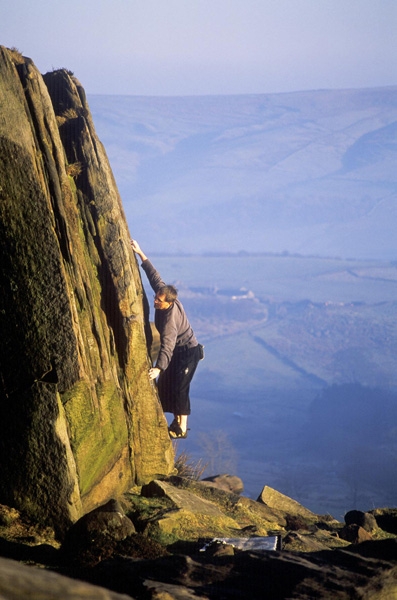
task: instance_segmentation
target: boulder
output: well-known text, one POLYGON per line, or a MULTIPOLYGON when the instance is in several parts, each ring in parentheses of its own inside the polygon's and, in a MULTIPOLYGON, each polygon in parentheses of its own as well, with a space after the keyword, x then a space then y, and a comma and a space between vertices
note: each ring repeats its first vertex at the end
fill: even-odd
POLYGON ((317 530, 312 532, 304 531, 289 531, 283 539, 283 550, 298 552, 315 552, 332 548, 341 548, 349 546, 349 542, 338 537, 338 536, 322 530, 317 530))
POLYGON ((242 496, 236 505, 236 509, 242 509, 245 513, 250 518, 255 522, 258 520, 260 522, 267 523, 267 527, 268 531, 271 531, 286 527, 287 523, 286 515, 280 511, 246 497, 242 496))
POLYGON ((200 538, 224 537, 234 535, 240 528, 238 522, 226 514, 214 503, 199 497, 187 490, 179 489, 164 481, 152 481, 151 483, 142 487, 142 495, 149 498, 158 497, 168 499, 174 508, 160 513, 157 517, 148 520, 145 530, 145 534, 167 545, 181 541, 196 541, 200 538))
POLYGON ((0 596, 2 600, 22 599, 27 600, 53 600, 58 597, 64 600, 131 600, 131 596, 117 593, 108 589, 77 580, 43 569, 39 569, 21 564, 15 561, 0 557, 0 596))
POLYGON ((60 559, 65 570, 71 569, 74 576, 79 576, 102 561, 112 559, 116 556, 121 555, 139 559, 154 558, 168 554, 165 548, 146 536, 137 533, 133 523, 125 514, 119 503, 112 499, 107 504, 96 509, 85 515, 76 522, 66 534, 60 550, 60 559))
POLYGON ((155 387, 148 378, 150 329, 148 322, 148 304, 143 289, 138 266, 130 247, 130 237, 120 198, 105 151, 97 136, 83 88, 73 74, 64 69, 41 75, 31 60, 0 46, 0 348, 0 463, 3 469, 0 484, 0 502, 25 512, 33 519, 57 528, 59 537, 82 515, 130 488, 171 473, 174 465, 174 453, 155 387))
POLYGON ((318 516, 303 506, 293 499, 290 498, 268 486, 265 486, 262 490, 258 498, 258 502, 262 502, 269 507, 290 515, 300 516, 310 521, 318 521, 318 516))
POLYGON ((96 554, 100 556, 103 554, 103 548, 125 539, 136 531, 132 521, 127 517, 118 501, 113 499, 104 505, 97 508, 80 518, 67 532, 63 541, 61 548, 64 559, 76 563, 85 561, 85 555, 89 554, 92 563, 92 556, 96 554))
POLYGON ((214 503, 224 512, 230 515, 239 523, 242 528, 249 528, 254 529, 257 535, 267 535, 282 528, 286 525, 286 521, 285 514, 277 510, 249 498, 225 491, 217 487, 205 485, 202 481, 196 481, 189 479, 176 476, 172 476, 167 480, 174 486, 178 488, 186 489, 198 496, 214 503))
POLYGON ((357 525, 361 527, 368 532, 374 531, 378 527, 375 516, 370 513, 357 510, 351 510, 346 513, 344 518, 346 525, 357 525))
POLYGON ((179 489, 169 483, 162 481, 155 480, 142 487, 141 495, 149 498, 158 497, 166 497, 173 503, 176 508, 184 509, 191 512, 203 515, 218 516, 222 516, 222 511, 213 503, 207 500, 205 500, 186 490, 179 489))
POLYGON ((339 536, 340 538, 349 542, 353 544, 357 544, 365 541, 372 540, 371 534, 359 525, 353 523, 345 526, 339 531, 339 536))
POLYGON ((378 526, 385 531, 393 534, 397 534, 397 508, 380 508, 369 511, 374 517, 378 526))
POLYGON ((221 474, 199 480, 205 485, 216 487, 225 491, 234 493, 235 494, 241 494, 244 489, 243 481, 239 477, 231 475, 225 474, 221 474))

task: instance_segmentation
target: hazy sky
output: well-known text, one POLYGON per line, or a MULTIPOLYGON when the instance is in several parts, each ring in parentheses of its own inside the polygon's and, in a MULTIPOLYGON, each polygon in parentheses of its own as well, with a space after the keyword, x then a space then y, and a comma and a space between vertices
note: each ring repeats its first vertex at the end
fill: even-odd
POLYGON ((0 0, 0 45, 17 48, 25 55, 31 57, 42 73, 55 68, 65 67, 74 72, 88 93, 155 95, 176 95, 266 93, 325 88, 371 87, 397 84, 397 0, 11 0, 0 0))

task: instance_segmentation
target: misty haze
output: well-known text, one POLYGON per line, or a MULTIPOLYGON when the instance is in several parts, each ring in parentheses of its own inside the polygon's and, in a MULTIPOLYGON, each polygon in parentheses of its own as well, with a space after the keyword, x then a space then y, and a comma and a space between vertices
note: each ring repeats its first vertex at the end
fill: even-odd
POLYGON ((351 507, 367 510, 379 505, 395 506, 396 491, 397 407, 397 271, 395 233, 396 225, 397 87, 375 89, 307 92, 286 94, 219 97, 158 98, 91 96, 89 100, 98 134, 107 151, 123 201, 130 229, 167 282, 176 284, 199 341, 205 344, 206 355, 193 383, 189 438, 178 446, 208 462, 208 472, 234 472, 244 480, 246 494, 256 498, 264 484, 275 487, 318 513, 329 512, 339 519, 351 507))
POLYGON ((95 123, 110 160, 122 198, 130 228, 147 248, 160 252, 285 252, 312 255, 395 260, 396 188, 396 155, 397 87, 376 89, 306 92, 268 95, 214 96, 178 98, 160 98, 91 96, 89 100, 95 123))

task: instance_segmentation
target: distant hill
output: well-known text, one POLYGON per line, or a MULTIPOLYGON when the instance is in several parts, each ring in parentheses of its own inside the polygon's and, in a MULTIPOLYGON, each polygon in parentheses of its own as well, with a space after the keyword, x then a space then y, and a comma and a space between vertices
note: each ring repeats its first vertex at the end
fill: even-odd
POLYGON ((186 252, 219 251, 280 252, 361 258, 394 259, 396 255, 395 233, 397 222, 397 87, 374 89, 300 92, 300 93, 231 96, 179 97, 90 96, 89 101, 100 139, 105 145, 122 198, 131 231, 150 251, 186 252))

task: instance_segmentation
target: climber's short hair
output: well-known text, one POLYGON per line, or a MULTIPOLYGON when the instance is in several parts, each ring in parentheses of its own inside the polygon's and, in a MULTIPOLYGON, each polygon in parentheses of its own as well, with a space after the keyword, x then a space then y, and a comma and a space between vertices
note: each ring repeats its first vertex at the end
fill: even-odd
POLYGON ((177 297, 178 293, 178 291, 176 287, 172 285, 166 285, 157 290, 157 294, 159 295, 163 295, 163 293, 165 297, 165 301, 170 303, 175 301, 177 297))

